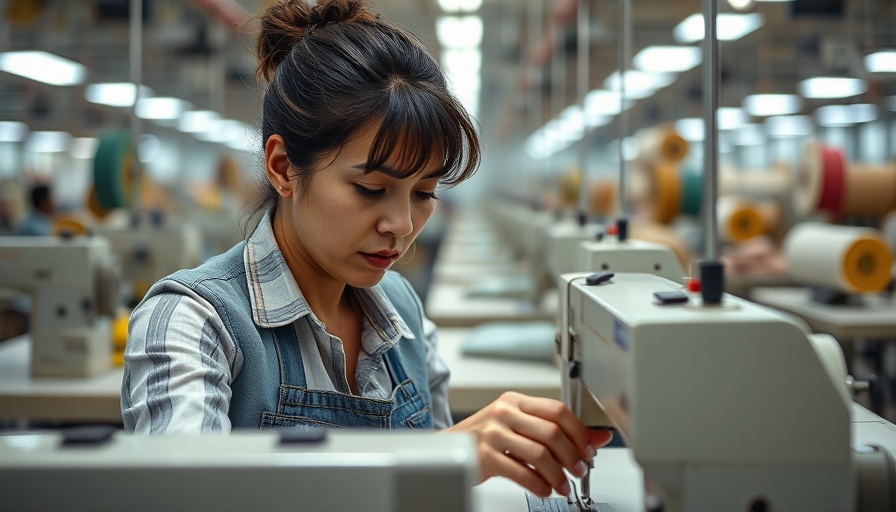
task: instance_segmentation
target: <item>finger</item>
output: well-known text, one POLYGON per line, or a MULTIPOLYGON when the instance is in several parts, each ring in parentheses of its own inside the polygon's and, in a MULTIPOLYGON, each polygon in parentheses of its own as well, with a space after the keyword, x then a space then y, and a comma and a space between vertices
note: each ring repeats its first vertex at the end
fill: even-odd
POLYGON ((573 443, 579 451, 580 457, 590 462, 594 454, 590 453, 588 431, 575 415, 560 401, 551 399, 521 395, 517 395, 513 397, 522 412, 559 424, 565 434, 573 443))
POLYGON ((498 448, 514 459, 531 467, 553 488, 562 494, 568 494, 568 483, 567 478, 560 463, 554 456, 550 449, 546 446, 520 435, 512 434, 503 440, 502 447, 498 448))
POLYGON ((609 429, 600 428, 602 429, 588 429, 589 444, 596 449, 607 445, 613 438, 613 431, 609 429))
POLYGON ((551 495, 552 490, 552 486, 547 482, 533 469, 510 456, 494 451, 489 451, 488 455, 484 456, 482 461, 483 469, 492 475, 507 478, 520 485, 534 495, 541 497, 547 497, 551 495))
POLYGON ((514 432, 547 448, 555 460, 561 465, 577 476, 582 476, 586 467, 582 462, 584 458, 576 445, 569 438, 563 428, 556 423, 534 416, 521 414, 510 420, 509 426, 514 432))

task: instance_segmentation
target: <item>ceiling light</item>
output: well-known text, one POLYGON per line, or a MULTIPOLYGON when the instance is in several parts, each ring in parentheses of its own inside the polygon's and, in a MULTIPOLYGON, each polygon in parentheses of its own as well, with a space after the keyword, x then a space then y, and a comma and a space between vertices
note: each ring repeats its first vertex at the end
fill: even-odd
POLYGON ((457 49, 463 49, 476 48, 480 46, 482 40, 483 28, 482 18, 478 16, 444 16, 437 19, 436 25, 437 37, 442 46, 446 48, 457 49))
POLYGON ((72 139, 71 150, 72 158, 85 160, 94 158, 96 152, 96 148, 98 144, 98 139, 90 137, 81 137, 72 139))
POLYGON ((181 132, 192 133, 208 132, 214 129, 216 123, 220 118, 219 114, 208 110, 201 111, 191 111, 183 113, 179 119, 178 128, 181 132))
POLYGON ((483 0, 439 0, 439 4, 443 11, 448 12, 476 12, 481 6, 483 0))
MULTIPOLYGON (((717 22, 716 29, 718 39, 727 41, 739 39, 761 27, 763 23, 762 15, 754 13, 750 14, 739 14, 723 13, 717 15, 717 22)), ((693 43, 704 39, 705 26, 702 14, 693 14, 676 26, 673 32, 675 40, 680 43, 693 43)))
POLYGON ((747 123, 747 116, 742 108, 732 107, 720 107, 717 111, 718 130, 733 130, 738 128, 747 123))
POLYGON ((743 107, 750 115, 760 117, 791 114, 798 112, 801 107, 801 102, 798 96, 786 94, 757 94, 748 96, 744 100, 743 107))
POLYGON ((85 71, 85 67, 77 62, 66 59, 50 53, 39 51, 0 52, 0 70, 45 83, 62 86, 79 84, 83 82, 85 71))
POLYGON ((19 142, 25 139, 28 129, 27 125, 21 122, 11 121, 0 121, 0 142, 19 142))
POLYGON ((756 0, 728 0, 729 5, 734 9, 740 11, 744 11, 754 8, 756 0))
MULTIPOLYGON (((101 83, 88 85, 85 89, 85 97, 89 102, 117 107, 128 107, 133 106, 136 98, 136 88, 133 83, 125 82, 118 83, 101 83)), ((151 90, 144 86, 140 88, 141 98, 146 98, 152 95, 151 90)))
MULTIPOLYGON (((613 116, 619 114, 621 110, 621 95, 617 92, 613 92, 601 89, 591 91, 586 95, 584 103, 585 107, 585 113, 587 117, 604 116, 613 116)), ((631 107, 633 101, 629 99, 626 103, 626 109, 631 107)))
POLYGON ((31 133, 26 143, 25 150, 34 153, 54 153, 67 151, 72 138, 69 133, 60 131, 39 131, 31 133))
POLYGON ((821 126, 831 127, 842 126, 847 126, 859 123, 874 121, 877 117, 877 110, 875 106, 870 104, 856 104, 852 105, 829 105, 818 108, 815 112, 815 116, 817 123, 821 126))
POLYGON ((186 108, 186 103, 178 98, 168 97, 141 97, 137 104, 136 111, 136 115, 142 119, 155 120, 177 119, 186 108))
MULTIPOLYGON (((675 75, 671 73, 655 73, 643 71, 627 71, 625 74, 625 89, 624 93, 627 98, 639 99, 648 97, 658 90, 672 83, 675 79, 675 75)), ((620 74, 617 70, 605 80, 604 85, 609 91, 619 93, 621 83, 620 74)))
POLYGON ((866 92, 867 86, 864 80, 854 78, 838 77, 815 77, 803 81, 798 84, 798 88, 800 95, 806 98, 821 99, 844 98, 858 95, 866 92))
POLYGON ((868 72, 875 73, 891 73, 896 72, 896 50, 887 50, 878 52, 868 55, 864 59, 865 67, 868 72))
POLYGON ((655 72, 683 72, 691 69, 700 64, 702 57, 700 48, 692 46, 650 46, 640 51, 633 59, 634 66, 642 71, 655 72))
POLYGON ((797 137, 810 135, 812 132, 812 124, 809 116, 799 115, 790 115, 786 116, 775 116, 767 118, 764 123, 768 134, 773 137, 797 137))

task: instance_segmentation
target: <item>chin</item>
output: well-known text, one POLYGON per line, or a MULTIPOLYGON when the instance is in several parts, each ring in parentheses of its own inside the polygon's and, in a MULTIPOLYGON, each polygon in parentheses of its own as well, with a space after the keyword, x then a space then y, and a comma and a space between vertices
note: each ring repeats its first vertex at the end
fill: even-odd
POLYGON ((389 269, 375 272, 367 272, 357 276, 355 276, 349 281, 346 284, 355 288, 370 288, 376 286, 383 278, 388 270, 389 269))

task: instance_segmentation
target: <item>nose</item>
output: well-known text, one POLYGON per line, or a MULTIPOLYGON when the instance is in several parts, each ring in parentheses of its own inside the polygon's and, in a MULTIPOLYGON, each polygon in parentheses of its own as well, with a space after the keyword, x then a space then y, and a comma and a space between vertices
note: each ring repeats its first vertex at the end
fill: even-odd
POLYGON ((382 234, 398 238, 402 238, 410 235, 413 231, 412 206, 408 200, 397 199, 388 203, 385 210, 381 216, 378 225, 378 231, 382 234))

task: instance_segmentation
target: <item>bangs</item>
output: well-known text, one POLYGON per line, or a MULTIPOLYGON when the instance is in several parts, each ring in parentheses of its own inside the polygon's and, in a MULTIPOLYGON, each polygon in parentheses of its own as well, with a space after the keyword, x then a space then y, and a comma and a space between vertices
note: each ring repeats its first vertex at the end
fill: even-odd
POLYGON ((368 158, 368 172, 381 168, 388 162, 399 177, 406 177, 419 173, 437 163, 439 167, 426 177, 439 177, 440 184, 448 187, 458 184, 471 176, 478 166, 480 155, 476 130, 466 111, 452 96, 427 84, 395 82, 390 89, 381 124, 373 142, 368 158))

